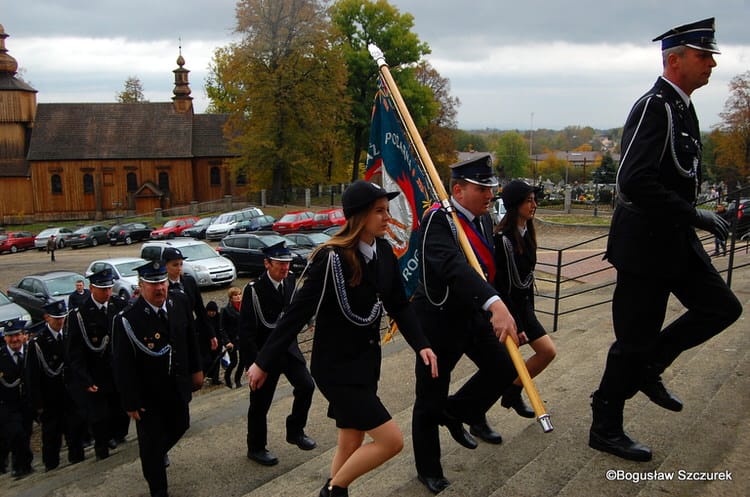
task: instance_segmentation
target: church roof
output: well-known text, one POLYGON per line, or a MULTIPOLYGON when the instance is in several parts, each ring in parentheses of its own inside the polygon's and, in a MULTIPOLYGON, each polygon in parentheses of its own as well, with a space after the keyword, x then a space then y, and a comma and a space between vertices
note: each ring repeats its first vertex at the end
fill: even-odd
POLYGON ((230 152, 224 133, 224 129, 229 117, 227 114, 196 114, 193 120, 193 155, 196 157, 228 157, 236 155, 230 152))

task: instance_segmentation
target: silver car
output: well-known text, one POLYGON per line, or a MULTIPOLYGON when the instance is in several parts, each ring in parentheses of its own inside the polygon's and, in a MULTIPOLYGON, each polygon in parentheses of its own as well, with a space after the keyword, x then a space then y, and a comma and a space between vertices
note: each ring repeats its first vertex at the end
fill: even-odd
POLYGON ((141 248, 141 255, 142 259, 155 260, 161 259, 164 248, 171 246, 179 249, 186 258, 183 265, 183 272, 193 277, 200 287, 228 285, 236 279, 236 270, 232 261, 220 255, 209 245, 202 241, 191 239, 175 239, 166 241, 152 241, 144 243, 141 248))
POLYGON ((27 325, 31 320, 31 316, 28 311, 8 298, 1 290, 0 293, 0 323, 10 320, 19 319, 27 321, 27 325))
POLYGON ((134 269, 146 263, 146 260, 135 257, 121 257, 92 261, 85 272, 87 278, 92 274, 105 269, 110 269, 115 277, 113 292, 123 298, 128 299, 132 296, 133 292, 139 286, 138 272, 134 269))
POLYGON ((46 228, 37 235, 34 241, 35 248, 39 250, 46 250, 48 240, 51 235, 55 235, 57 248, 62 248, 66 246, 69 240, 73 235, 73 229, 65 227, 46 228))

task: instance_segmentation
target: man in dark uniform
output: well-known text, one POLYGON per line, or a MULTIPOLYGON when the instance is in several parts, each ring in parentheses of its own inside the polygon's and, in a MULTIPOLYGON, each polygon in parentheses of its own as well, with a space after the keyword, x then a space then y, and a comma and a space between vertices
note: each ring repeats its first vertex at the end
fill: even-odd
POLYGON ((20 478, 32 472, 31 464, 33 456, 30 444, 33 415, 24 382, 24 371, 27 348, 25 344, 24 329, 25 320, 14 319, 0 324, 0 330, 3 334, 5 345, 0 350, 0 473, 5 473, 7 469, 7 457, 10 452, 11 458, 12 476, 20 478))
POLYGON ((166 247, 162 254, 162 258, 165 262, 169 280, 169 290, 173 292, 182 292, 187 296, 194 318, 204 375, 206 375, 213 362, 211 351, 215 351, 219 348, 216 333, 207 314, 198 285, 193 277, 183 273, 183 262, 186 258, 178 248, 166 247))
POLYGON ((138 268, 142 295, 114 318, 112 337, 113 367, 116 389, 120 392, 122 404, 128 414, 136 423, 142 470, 152 496, 168 496, 166 468, 168 464, 167 454, 189 427, 189 403, 192 391, 202 387, 203 377, 194 326, 187 299, 181 292, 168 292, 167 271, 163 261, 151 261, 138 268))
POLYGON ((79 403, 80 409, 87 414, 88 421, 92 428, 96 458, 103 459, 109 456, 109 449, 115 447, 118 440, 123 441, 128 430, 130 419, 120 404, 120 398, 114 387, 110 341, 112 321, 115 315, 127 305, 127 301, 118 296, 113 296, 114 275, 110 269, 105 269, 89 276, 90 288, 90 297, 68 315, 68 363, 69 367, 68 386, 75 401, 79 403))
POLYGON ((492 223, 488 212, 497 181, 492 172, 491 155, 483 156, 451 166, 451 206, 458 212, 459 220, 485 272, 485 279, 469 265, 457 241, 456 228, 450 214, 442 208, 430 210, 422 221, 420 246, 423 268, 414 300, 424 331, 438 358, 439 377, 433 379, 418 360, 416 366, 416 399, 413 412, 412 429, 415 461, 419 478, 434 494, 443 490, 451 483, 444 477, 440 461, 439 424, 446 425, 454 439, 467 448, 476 448, 477 442, 464 428, 462 423, 470 424, 473 434, 491 443, 500 443, 503 438, 486 424, 484 414, 500 397, 517 375, 502 341, 507 335, 517 343, 514 320, 491 283, 495 273, 493 255, 492 223), (450 373, 464 353, 479 369, 460 390, 449 397, 450 373))
POLYGON ((622 157, 617 179, 618 201, 612 220, 606 256, 618 271, 612 306, 615 341, 609 350, 605 370, 598 389, 592 396, 593 419, 589 441, 591 447, 627 459, 647 462, 652 456, 649 448, 631 439, 623 430, 623 404, 640 390, 661 407, 674 411, 682 410, 682 402, 667 390, 661 380, 661 374, 685 350, 704 342, 733 323, 742 312, 741 305, 711 263, 695 232, 695 228, 706 230, 721 238, 727 237, 727 223, 712 211, 696 208, 695 201, 701 182, 701 145, 699 125, 690 97, 692 92, 707 83, 715 62, 713 56, 718 52, 714 37, 714 18, 671 29, 655 39, 662 42, 663 73, 651 90, 636 102, 624 126, 621 149, 622 157), (670 293, 674 295, 688 310, 662 329, 670 293))
POLYGON ((90 295, 90 290, 85 288, 84 280, 79 279, 75 283, 75 291, 71 293, 68 299, 68 308, 72 310, 78 307, 88 299, 90 295))
POLYGON ((58 467, 60 460, 59 454, 64 434, 68 450, 68 459, 71 465, 84 460, 84 452, 82 438, 85 426, 76 406, 65 385, 66 365, 64 361, 66 346, 64 342, 64 325, 67 314, 67 307, 64 300, 52 301, 44 306, 46 325, 29 344, 29 351, 26 364, 26 383, 33 407, 38 415, 42 430, 42 457, 46 470, 50 471, 58 467))
MULTIPOLYGON (((247 419, 247 457, 263 465, 274 465, 278 463, 276 456, 266 449, 267 439, 267 416, 280 375, 284 374, 294 389, 292 411, 286 420, 286 441, 304 450, 313 450, 317 445, 304 431, 314 390, 314 382, 295 339, 285 353, 276 371, 270 371, 262 389, 251 390, 247 419)), ((240 313, 241 350, 246 351, 249 365, 255 362, 258 352, 275 327, 276 322, 283 309, 289 304, 295 285, 295 277, 289 271, 292 255, 284 242, 263 249, 266 272, 245 287, 240 313)))

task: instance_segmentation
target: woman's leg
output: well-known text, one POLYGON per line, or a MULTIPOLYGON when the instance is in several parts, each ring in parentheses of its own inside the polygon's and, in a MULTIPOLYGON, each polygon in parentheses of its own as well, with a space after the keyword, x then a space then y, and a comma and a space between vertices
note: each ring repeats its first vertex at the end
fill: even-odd
MULTIPOLYGON (((533 378, 544 370, 556 356, 556 347, 549 335, 545 335, 529 343, 535 354, 528 358, 525 364, 528 370, 530 377, 533 378)), ((517 377, 513 384, 521 385, 521 379, 517 377)))
POLYGON ((392 419, 374 429, 367 432, 373 441, 363 444, 364 432, 351 429, 340 429, 336 454, 332 464, 332 478, 330 484, 341 487, 347 487, 357 478, 382 464, 400 452, 403 447, 403 436, 396 422, 392 419))

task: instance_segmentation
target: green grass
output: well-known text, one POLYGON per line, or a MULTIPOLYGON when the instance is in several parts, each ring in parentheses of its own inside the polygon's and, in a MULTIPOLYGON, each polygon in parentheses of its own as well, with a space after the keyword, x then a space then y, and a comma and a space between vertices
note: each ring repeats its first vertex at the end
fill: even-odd
POLYGON ((594 218, 593 214, 580 215, 568 214, 537 214, 536 217, 542 221, 560 224, 580 225, 603 226, 609 226, 611 219, 611 215, 600 215, 594 218))

